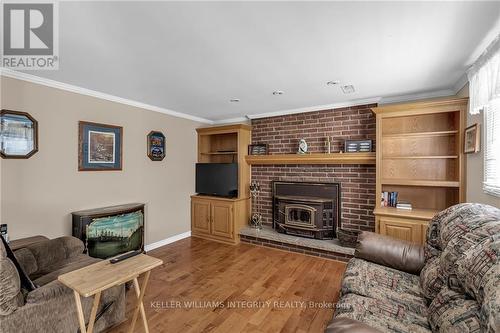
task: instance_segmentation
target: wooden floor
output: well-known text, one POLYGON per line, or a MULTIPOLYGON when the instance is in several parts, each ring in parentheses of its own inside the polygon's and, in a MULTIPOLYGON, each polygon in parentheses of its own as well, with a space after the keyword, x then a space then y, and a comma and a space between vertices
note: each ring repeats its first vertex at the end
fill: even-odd
MULTIPOLYGON (((333 307, 338 298, 341 277, 345 269, 345 263, 246 244, 231 246, 194 238, 188 238, 147 253, 164 260, 164 265, 152 271, 144 302, 151 332, 322 332, 333 313, 333 307)), ((127 294, 127 319, 131 317, 132 305, 136 297, 131 289, 127 294)), ((129 320, 121 325, 109 331, 115 333, 127 331, 129 320)), ((143 332, 140 319, 136 326, 136 332, 143 332)))

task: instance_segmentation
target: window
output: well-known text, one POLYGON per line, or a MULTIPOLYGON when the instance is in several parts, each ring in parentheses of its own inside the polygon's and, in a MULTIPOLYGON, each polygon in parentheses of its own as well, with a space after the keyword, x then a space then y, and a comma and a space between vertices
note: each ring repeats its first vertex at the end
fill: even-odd
POLYGON ((487 48, 483 54, 478 58, 473 66, 469 69, 468 74, 470 89, 470 106, 469 110, 470 114, 478 114, 482 111, 484 114, 484 129, 485 133, 484 138, 484 176, 483 189, 486 193, 500 197, 500 34, 487 48))
POLYGON ((487 107, 484 108, 485 135, 484 152, 484 179, 483 188, 485 192, 496 196, 500 196, 500 98, 496 98, 489 103, 487 107))

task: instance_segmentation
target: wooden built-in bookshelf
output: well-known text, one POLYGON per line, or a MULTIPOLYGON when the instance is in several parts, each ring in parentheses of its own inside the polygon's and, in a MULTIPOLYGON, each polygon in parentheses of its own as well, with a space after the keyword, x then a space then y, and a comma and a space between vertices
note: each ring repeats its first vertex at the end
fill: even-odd
POLYGON ((439 211, 465 200, 465 162, 463 154, 463 136, 468 98, 450 98, 428 101, 380 106, 372 109, 377 118, 376 187, 376 195, 380 198, 382 192, 398 192, 398 200, 412 203, 413 210, 404 210, 391 207, 380 207, 380 203, 376 203, 375 213, 376 219, 376 231, 385 234, 419 243, 424 241, 428 221, 439 211))

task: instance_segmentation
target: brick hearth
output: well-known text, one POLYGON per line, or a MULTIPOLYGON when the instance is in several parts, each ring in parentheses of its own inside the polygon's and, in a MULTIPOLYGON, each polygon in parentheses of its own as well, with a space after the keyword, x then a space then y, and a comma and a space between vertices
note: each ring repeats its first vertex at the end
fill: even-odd
POLYGON ((247 243, 274 248, 286 251, 299 253, 347 262, 354 254, 354 249, 340 245, 339 240, 322 240, 293 236, 279 233, 270 226, 265 226, 260 230, 249 227, 243 228, 240 232, 240 240, 247 243))
MULTIPOLYGON (((342 151, 344 139, 370 139, 375 140, 375 118, 370 109, 373 105, 362 105, 353 107, 320 111, 252 120, 252 143, 268 143, 270 154, 296 153, 299 139, 305 138, 308 144, 310 152, 326 152, 324 141, 327 136, 334 137, 332 152, 342 151)), ((259 209, 263 216, 263 223, 272 224, 272 180, 294 181, 341 182, 341 211, 342 227, 346 229, 374 231, 374 217, 372 213, 376 203, 375 186, 375 166, 355 164, 351 165, 252 165, 252 181, 258 181, 261 185, 261 192, 259 209)))

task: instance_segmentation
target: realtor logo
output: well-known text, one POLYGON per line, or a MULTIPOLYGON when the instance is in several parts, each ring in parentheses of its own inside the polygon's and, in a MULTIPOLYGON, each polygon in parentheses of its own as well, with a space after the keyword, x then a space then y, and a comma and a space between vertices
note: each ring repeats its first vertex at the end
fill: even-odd
POLYGON ((33 2, 27 3, 23 2, 3 3, 2 7, 3 27, 3 35, 2 66, 8 68, 26 70, 39 70, 43 69, 50 70, 58 69, 58 14, 56 2, 45 1, 43 2, 33 2))

